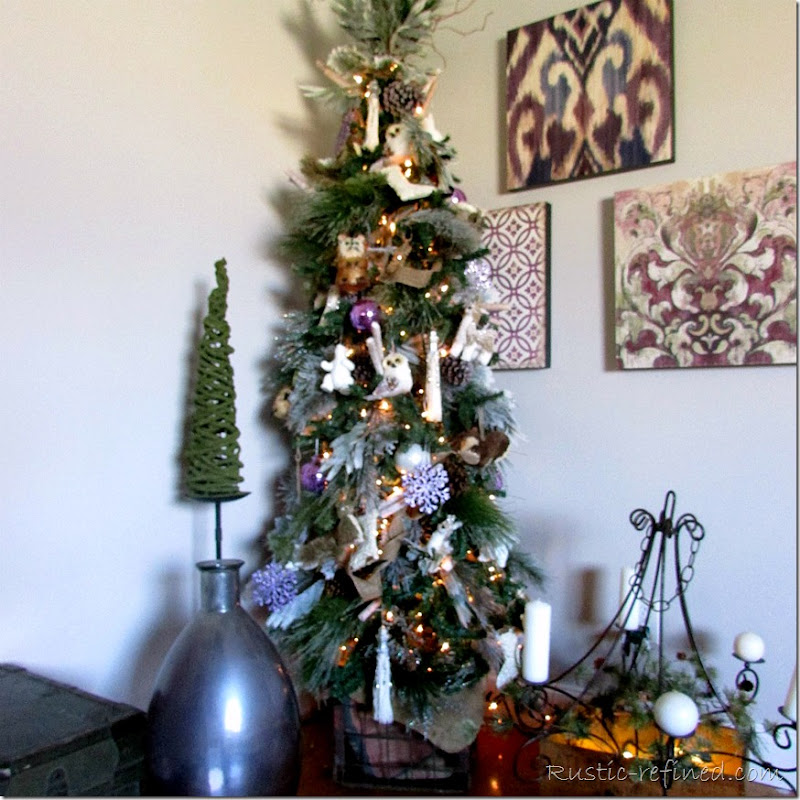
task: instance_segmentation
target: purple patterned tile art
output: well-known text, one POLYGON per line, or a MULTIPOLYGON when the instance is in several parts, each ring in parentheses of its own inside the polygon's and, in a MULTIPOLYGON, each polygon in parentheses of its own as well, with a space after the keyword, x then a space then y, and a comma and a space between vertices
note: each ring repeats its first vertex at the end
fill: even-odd
POLYGON ((500 304, 506 307, 493 317, 499 331, 494 346, 499 358, 496 369, 530 369, 550 367, 549 284, 549 229, 550 207, 546 202, 532 204, 495 210, 486 212, 487 229, 484 234, 484 244, 490 251, 487 257, 491 270, 491 279, 500 304))

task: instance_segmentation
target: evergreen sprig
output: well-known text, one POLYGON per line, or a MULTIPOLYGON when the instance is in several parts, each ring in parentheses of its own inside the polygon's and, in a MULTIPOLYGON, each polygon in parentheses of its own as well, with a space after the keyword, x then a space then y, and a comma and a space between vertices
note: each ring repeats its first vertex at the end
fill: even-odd
MULTIPOLYGON (((713 679, 713 671, 705 667, 697 655, 689 656, 679 653, 674 661, 661 662, 648 650, 642 650, 634 668, 620 663, 602 664, 587 686, 599 682, 602 686, 585 702, 575 704, 557 714, 552 730, 573 739, 598 737, 596 726, 599 721, 612 729, 618 715, 626 715, 635 732, 655 727, 653 708, 655 700, 666 691, 680 692, 694 698, 701 716, 702 726, 690 736, 682 739, 680 759, 684 759, 687 769, 691 769, 695 760, 708 762, 715 746, 714 735, 727 723, 733 723, 737 737, 745 752, 749 750, 760 758, 758 733, 750 712, 753 699, 738 690, 726 692, 726 711, 721 709, 708 681, 713 679)), ((666 750, 663 740, 656 740, 647 751, 648 759, 664 761, 678 757, 666 750)), ((631 775, 649 769, 652 763, 646 759, 634 759, 631 763, 631 775)))
POLYGON ((365 172, 343 180, 333 182, 304 197, 304 202, 298 204, 293 230, 289 232, 285 247, 286 252, 290 257, 309 252, 303 246, 302 238, 309 240, 307 244, 321 249, 334 247, 341 232, 368 233, 376 227, 379 219, 386 209, 398 202, 387 185, 385 176, 379 173, 365 172))
POLYGON ((339 18, 339 25, 374 55, 389 54, 399 60, 420 54, 432 35, 436 21, 435 13, 441 5, 441 0, 335 0, 332 5, 333 11, 339 18))
POLYGON ((361 603, 324 595, 307 615, 297 620, 293 626, 279 634, 279 639, 286 644, 299 661, 300 673, 307 691, 323 698, 331 685, 336 682, 335 678, 341 653, 341 644, 359 637, 364 627, 357 614, 361 603))
POLYGON ((503 546, 510 548, 516 544, 516 539, 513 522, 487 493, 476 488, 472 488, 448 501, 442 510, 457 517, 462 523, 462 527, 457 531, 457 535, 466 539, 468 546, 478 549, 488 546, 494 547, 503 546))
MULTIPOLYGON (((407 218, 406 227, 413 232, 415 226, 428 226, 430 230, 429 241, 433 241, 435 236, 437 255, 442 258, 462 258, 464 254, 469 254, 481 250, 481 232, 476 226, 456 215, 451 209, 437 208, 430 208, 417 210, 407 218)), ((465 264, 461 264, 462 271, 465 264)))

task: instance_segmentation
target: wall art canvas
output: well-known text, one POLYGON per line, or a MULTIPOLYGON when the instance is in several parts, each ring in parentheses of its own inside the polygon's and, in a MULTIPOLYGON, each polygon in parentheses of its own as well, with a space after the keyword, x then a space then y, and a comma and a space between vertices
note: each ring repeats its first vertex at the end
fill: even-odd
POLYGON ((741 171, 651 188, 619 192, 614 196, 615 297, 616 357, 620 368, 662 368, 796 363, 797 311, 797 195, 796 162, 771 167, 741 171))
POLYGON ((507 189, 517 190, 674 161, 673 13, 671 0, 604 0, 510 31, 507 35, 506 70, 507 158, 507 189))
POLYGON ((550 367, 549 287, 550 283, 550 206, 546 202, 524 205, 485 212, 487 225, 482 242, 489 251, 486 260, 489 266, 490 278, 500 310, 491 317, 498 328, 494 345, 499 361, 495 366, 499 369, 532 369, 550 367))

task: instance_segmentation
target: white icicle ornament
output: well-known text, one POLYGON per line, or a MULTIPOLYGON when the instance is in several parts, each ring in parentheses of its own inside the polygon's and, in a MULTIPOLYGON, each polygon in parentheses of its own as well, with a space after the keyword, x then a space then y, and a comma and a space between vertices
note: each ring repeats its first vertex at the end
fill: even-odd
POLYGON ((386 627, 382 624, 379 634, 379 644, 373 690, 373 717, 380 724, 391 724, 394 720, 391 693, 392 687, 391 666, 388 648, 388 633, 386 627))
POLYGON ((367 101, 368 111, 367 115, 366 132, 363 147, 368 150, 374 150, 378 148, 380 143, 379 138, 379 126, 380 106, 379 93, 380 89, 377 81, 373 80, 369 86, 369 93, 367 101))
POLYGON ((424 416, 427 422, 437 423, 442 421, 442 405, 439 346, 438 333, 433 329, 429 335, 429 344, 426 363, 426 378, 424 402, 425 406, 424 416))
POLYGON ((366 343, 367 349, 374 368, 378 375, 383 375, 383 357, 384 353, 383 348, 381 327, 377 321, 373 321, 370 326, 372 335, 366 338, 366 343))

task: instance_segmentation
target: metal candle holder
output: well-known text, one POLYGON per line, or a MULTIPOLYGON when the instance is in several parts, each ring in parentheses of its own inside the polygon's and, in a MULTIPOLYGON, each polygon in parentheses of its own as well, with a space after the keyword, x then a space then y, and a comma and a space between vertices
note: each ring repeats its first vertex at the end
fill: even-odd
MULTIPOLYGON (((694 564, 705 530, 693 514, 683 514, 674 523, 675 493, 669 490, 658 518, 642 508, 631 512, 630 523, 643 534, 641 553, 626 595, 622 599, 618 611, 591 647, 574 663, 548 682, 534 684, 522 678, 502 696, 514 724, 529 737, 515 756, 515 773, 526 780, 526 764, 540 769, 550 761, 534 745, 557 733, 577 736, 567 723, 578 714, 596 724, 582 731, 579 738, 594 740, 604 751, 621 758, 630 758, 638 750, 639 730, 634 726, 633 740, 621 741, 609 695, 598 690, 611 672, 617 673, 617 690, 634 684, 638 677, 655 678, 657 698, 666 690, 668 674, 662 631, 663 616, 675 603, 680 609, 684 630, 691 651, 683 659, 692 662, 702 689, 703 712, 698 712, 698 721, 726 722, 738 729, 734 699, 740 710, 754 701, 760 685, 754 666, 764 660, 749 662, 736 655, 744 663, 735 680, 737 695, 728 701, 717 688, 702 659, 689 614, 685 592, 694 575, 694 564), (632 628, 634 608, 645 608, 644 619, 632 628), (655 638, 656 664, 648 663, 651 643, 655 638), (584 677, 587 664, 594 656, 594 665, 587 681, 584 677), (667 588, 670 559, 675 586, 667 588), (681 551, 682 540, 688 539, 688 556, 684 559, 681 551), (620 666, 609 668, 616 653, 620 666)), ((655 756, 647 757, 652 769, 656 770, 664 796, 672 787, 681 755, 679 738, 662 730, 653 719, 650 730, 656 732, 655 756)), ((797 765, 779 767, 752 754, 702 750, 709 755, 730 756, 769 772, 795 793, 795 786, 788 776, 797 772, 797 765)), ((796 723, 782 706, 779 711, 787 721, 771 726, 771 736, 779 749, 788 750, 797 731, 796 723)), ((682 738, 695 734, 693 729, 682 738)))

